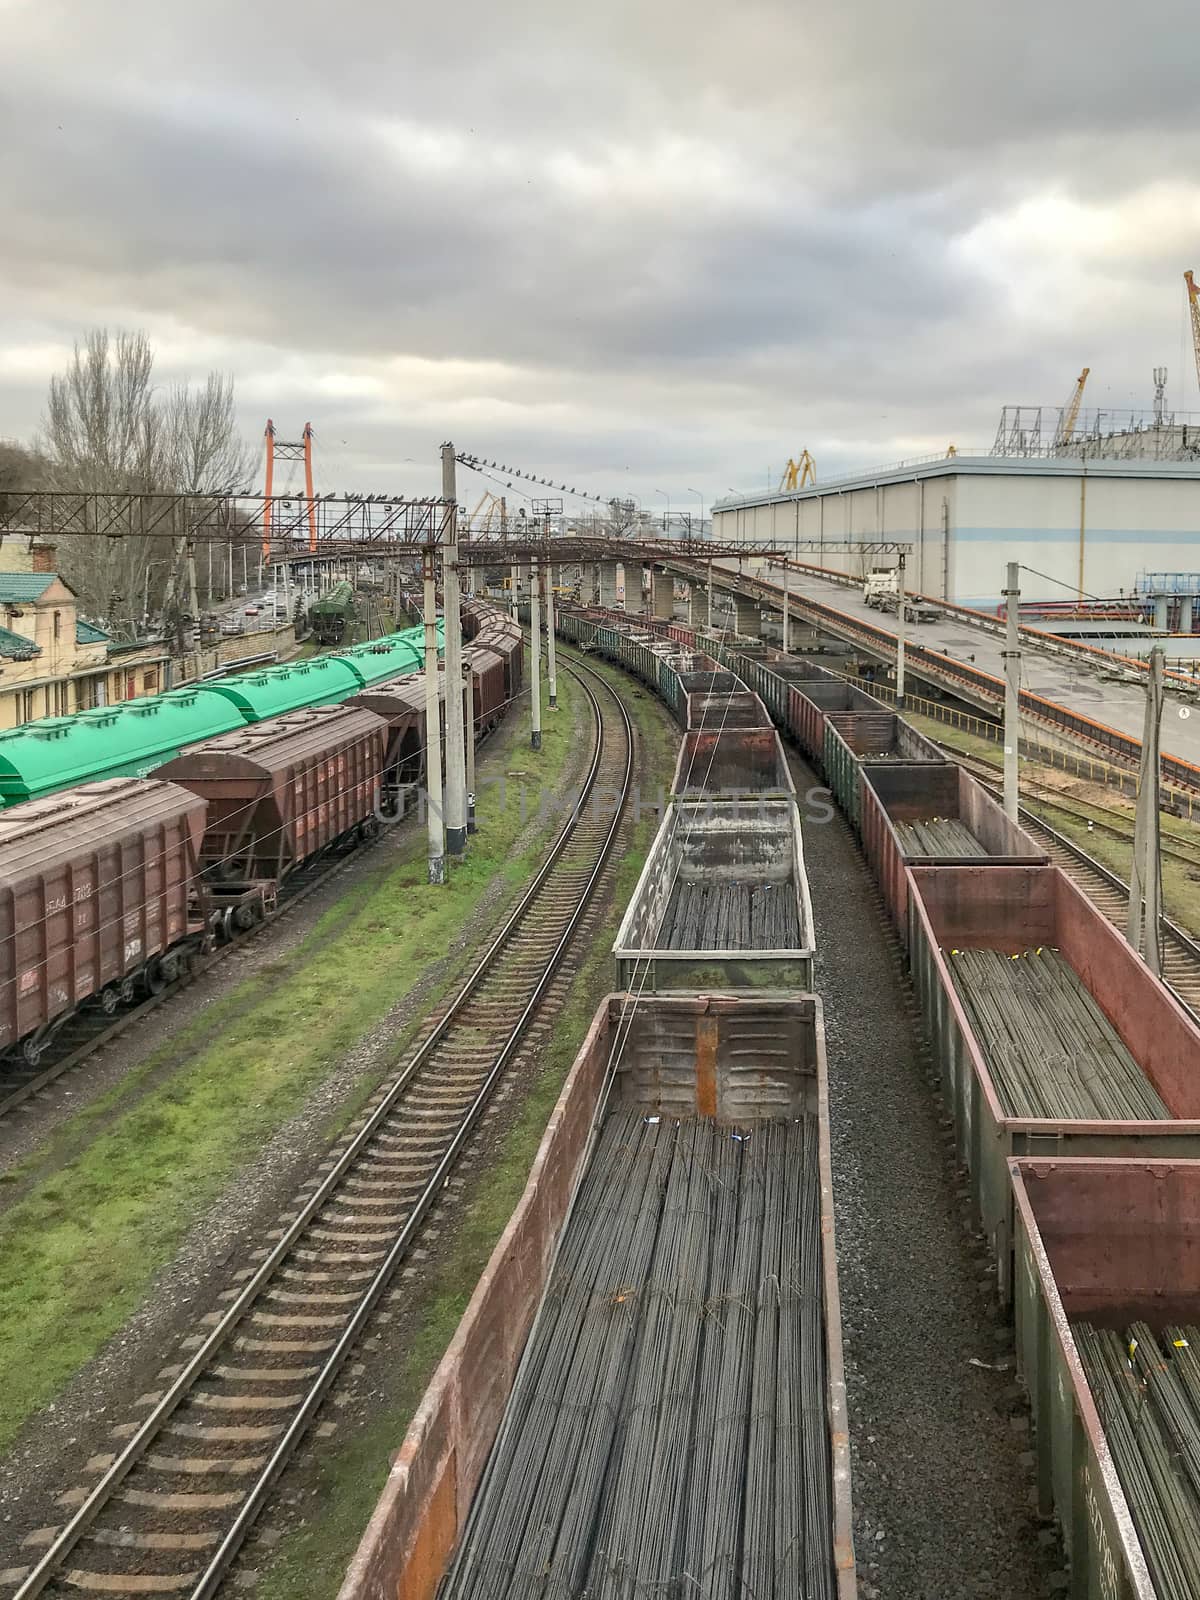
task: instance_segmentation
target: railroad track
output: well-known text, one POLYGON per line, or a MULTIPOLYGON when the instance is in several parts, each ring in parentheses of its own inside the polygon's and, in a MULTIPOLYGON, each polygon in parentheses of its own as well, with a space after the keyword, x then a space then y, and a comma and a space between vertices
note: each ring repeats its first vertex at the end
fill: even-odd
POLYGON ((635 740, 629 715, 614 690, 584 666, 563 664, 580 681, 595 718, 595 741, 583 796, 619 796, 616 805, 580 804, 565 824, 541 870, 464 984, 334 1156, 328 1172, 304 1184, 280 1239, 184 1346, 183 1364, 164 1392, 148 1397, 149 1412, 127 1426, 115 1458, 97 1464, 98 1478, 69 1493, 70 1521, 42 1535, 42 1553, 17 1585, 13 1600, 30 1600, 38 1594, 176 1595, 203 1600, 216 1594, 280 1475, 306 1437, 341 1368, 414 1242, 563 962, 605 866, 629 790, 635 740))
MULTIPOLYGON (((1127 919, 1129 887, 1118 875, 1092 857, 1083 848, 1023 806, 1020 811, 1021 826, 1042 846, 1052 863, 1066 872, 1088 895, 1111 922, 1124 933, 1127 919)), ((1181 1002, 1200 1022, 1200 944, 1168 918, 1163 919, 1163 979, 1181 1002)), ((990 764, 943 745, 948 755, 968 769, 997 797, 1002 792, 990 764)))

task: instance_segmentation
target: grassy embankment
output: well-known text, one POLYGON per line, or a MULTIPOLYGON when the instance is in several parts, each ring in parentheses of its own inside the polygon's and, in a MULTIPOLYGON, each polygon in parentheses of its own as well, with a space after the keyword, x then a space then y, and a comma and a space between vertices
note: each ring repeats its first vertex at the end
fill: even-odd
MULTIPOLYGON (((511 781, 503 805, 495 787, 481 787, 481 827, 465 864, 452 868, 449 886, 435 890, 426 886, 423 830, 415 830, 410 849, 369 874, 325 914, 285 961, 270 963, 212 1003, 18 1168, 3 1176, 29 1190, 0 1219, 0 1448, 101 1348, 142 1301, 156 1271, 172 1259, 186 1233, 344 1056, 418 982, 433 952, 450 950, 498 875, 511 896, 526 882, 560 820, 553 818, 518 850, 533 805, 522 816, 521 782, 511 781)), ((559 680, 561 710, 543 713, 544 741, 540 758, 528 751, 528 712, 480 762, 479 776, 519 768, 526 784, 555 785, 578 738, 575 714, 583 715, 581 691, 565 673, 559 680)), ((449 962, 436 990, 443 993, 469 960, 465 951, 449 962)), ((345 1106, 330 1121, 331 1133, 353 1108, 345 1106)), ((367 1098, 374 1081, 363 1084, 353 1103, 367 1098)), ((398 1056, 418 1021, 394 1045, 398 1056)))
MULTIPOLYGON (((613 904, 571 988, 538 1075, 528 1093, 516 1122, 485 1171, 474 1179, 442 1264, 421 1305, 419 1329, 390 1373, 386 1393, 373 1397, 369 1422, 330 1439, 313 1469, 303 1527, 287 1536, 262 1573, 256 1591, 261 1600, 292 1600, 302 1592, 308 1600, 333 1600, 386 1478, 390 1457, 400 1446, 408 1423, 458 1323, 495 1244, 519 1198, 549 1116, 600 999, 614 985, 611 945, 657 827, 657 819, 647 810, 635 824, 631 847, 620 863, 613 904)), ((636 692, 623 674, 601 667, 623 689, 641 734, 641 793, 656 795, 660 784, 670 784, 679 735, 658 703, 636 692)))

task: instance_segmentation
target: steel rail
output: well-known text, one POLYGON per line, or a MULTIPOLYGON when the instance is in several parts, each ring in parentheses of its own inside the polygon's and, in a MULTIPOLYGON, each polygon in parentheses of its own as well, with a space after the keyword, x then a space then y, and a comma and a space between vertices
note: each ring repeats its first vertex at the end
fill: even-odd
POLYGON ((626 758, 618 802, 579 901, 529 999, 437 1167, 272 1454, 247 1493, 236 1518, 189 1595, 189 1600, 205 1600, 216 1592, 275 1483, 312 1420, 439 1192, 540 1002, 587 907, 606 863, 628 799, 633 760, 633 725, 623 701, 600 677, 581 665, 567 667, 580 682, 596 717, 596 742, 578 803, 564 824, 544 864, 427 1038, 422 1042, 376 1108, 282 1236, 18 1588, 11 1600, 34 1600, 59 1575, 62 1564, 216 1355, 249 1311, 393 1110, 416 1073, 442 1038, 533 904, 569 841, 597 778, 604 751, 604 724, 599 701, 581 674, 586 673, 604 685, 619 710, 626 741, 626 758))

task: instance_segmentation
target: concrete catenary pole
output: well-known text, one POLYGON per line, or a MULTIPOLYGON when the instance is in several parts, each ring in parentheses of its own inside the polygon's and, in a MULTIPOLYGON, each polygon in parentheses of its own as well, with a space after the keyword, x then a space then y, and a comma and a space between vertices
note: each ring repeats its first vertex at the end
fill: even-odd
POLYGON ((520 570, 518 564, 514 563, 511 566, 511 614, 514 621, 518 620, 519 614, 519 574, 520 570))
POLYGON ((707 631, 711 634, 713 627, 713 562, 710 556, 707 566, 707 631))
POLYGON ((895 680, 897 710, 903 709, 905 696, 906 650, 905 552, 901 550, 898 555, 897 630, 896 679, 895 680))
POLYGON ((1005 648, 1002 653, 1005 665, 1004 742, 1004 810, 1014 824, 1019 821, 1019 756, 1020 724, 1019 708, 1021 658, 1019 626, 1019 564, 1011 561, 1007 566, 1007 579, 1004 593, 1006 604, 1006 629, 1005 648))
POLYGON ((425 682, 426 738, 425 744, 428 878, 430 884, 445 883, 445 868, 443 834, 443 805, 438 656, 436 625, 437 621, 434 547, 426 546, 423 553, 425 652, 424 656, 425 682))
POLYGON ((445 710, 446 740, 445 824, 447 853, 452 856, 463 854, 466 848, 467 826, 465 739, 460 685, 462 679, 461 601, 458 550, 456 467, 453 443, 444 443, 442 447, 442 493, 444 502, 445 540, 443 548, 444 654, 447 689, 445 710))
POLYGON ((783 573, 783 603, 782 626, 782 649, 785 654, 789 653, 790 621, 790 568, 785 555, 783 573))
POLYGON ((531 748, 538 751, 541 747, 541 619, 539 563, 535 557, 530 565, 531 666, 531 748))
POLYGON ((1151 650, 1147 687, 1147 699, 1138 786, 1127 930, 1129 942, 1144 958, 1151 971, 1160 977, 1162 970, 1161 933, 1162 904, 1160 838, 1160 736, 1163 701, 1164 652, 1160 647, 1151 650))

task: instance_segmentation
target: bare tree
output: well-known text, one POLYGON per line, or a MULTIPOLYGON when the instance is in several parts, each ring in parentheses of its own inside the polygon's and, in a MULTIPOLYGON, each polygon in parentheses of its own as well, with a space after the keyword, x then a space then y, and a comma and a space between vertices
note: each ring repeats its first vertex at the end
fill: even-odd
MULTIPOLYGON (((159 489, 209 493, 240 485, 249 471, 249 459, 237 432, 232 378, 212 372, 201 389, 179 384, 161 397, 153 383, 154 353, 145 333, 96 329, 77 344, 66 370, 51 379, 40 445, 50 462, 55 487, 101 494, 159 489)), ((185 551, 182 539, 170 546, 148 539, 109 540, 78 538, 63 540, 59 564, 79 595, 83 610, 113 626, 134 629, 149 595, 154 607, 181 591, 185 551)))

